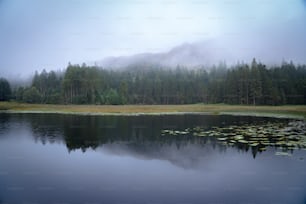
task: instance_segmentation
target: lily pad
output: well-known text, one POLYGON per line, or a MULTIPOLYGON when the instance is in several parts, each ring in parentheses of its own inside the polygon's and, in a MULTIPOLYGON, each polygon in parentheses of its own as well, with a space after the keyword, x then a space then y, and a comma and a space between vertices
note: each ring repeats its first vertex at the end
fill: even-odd
POLYGON ((250 146, 254 146, 254 147, 259 145, 260 144, 256 142, 254 143, 250 143, 250 146))
POLYGON ((238 140, 239 143, 242 143, 247 144, 249 142, 245 140, 238 140))
POLYGON ((280 156, 291 156, 291 154, 287 152, 276 152, 275 155, 280 156))

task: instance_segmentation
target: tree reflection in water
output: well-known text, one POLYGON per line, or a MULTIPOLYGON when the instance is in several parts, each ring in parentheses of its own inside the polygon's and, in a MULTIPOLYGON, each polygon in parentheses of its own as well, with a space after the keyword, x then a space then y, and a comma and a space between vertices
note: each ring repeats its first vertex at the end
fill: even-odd
POLYGON ((177 151, 183 148, 188 148, 192 146, 209 147, 217 149, 221 152, 225 152, 227 148, 233 148, 243 152, 251 152, 254 159, 258 153, 264 151, 264 149, 241 143, 231 146, 225 145, 214 137, 198 137, 190 133, 182 135, 163 135, 162 131, 166 129, 181 130, 193 128, 199 126, 207 130, 217 127, 227 127, 233 125, 263 125, 268 122, 272 123, 281 121, 287 123, 289 121, 285 119, 279 119, 239 116, 196 115, 175 115, 153 116, 87 116, 46 114, 32 114, 27 117, 30 122, 34 135, 36 141, 40 141, 43 145, 47 142, 52 143, 65 143, 69 152, 80 148, 84 152, 89 148, 95 150, 106 145, 115 144, 124 146, 132 151, 145 155, 155 152, 164 151, 168 148, 175 146, 177 151))

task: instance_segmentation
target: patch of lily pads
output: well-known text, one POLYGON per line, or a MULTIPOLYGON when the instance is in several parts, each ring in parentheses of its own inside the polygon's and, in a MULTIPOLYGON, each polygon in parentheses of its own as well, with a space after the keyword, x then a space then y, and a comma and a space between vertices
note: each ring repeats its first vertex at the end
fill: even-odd
POLYGON ((262 124, 248 124, 232 125, 224 127, 212 127, 210 128, 197 126, 192 128, 188 128, 183 130, 162 130, 161 135, 167 135, 171 136, 188 135, 194 137, 206 137, 215 140, 223 145, 231 146, 236 145, 240 146, 243 145, 258 149, 260 151, 265 151, 268 146, 276 147, 282 150, 282 152, 276 152, 276 155, 285 156, 290 156, 290 154, 286 151, 290 150, 301 149, 306 150, 306 121, 296 121, 286 122, 280 121, 282 122, 269 122, 262 124))

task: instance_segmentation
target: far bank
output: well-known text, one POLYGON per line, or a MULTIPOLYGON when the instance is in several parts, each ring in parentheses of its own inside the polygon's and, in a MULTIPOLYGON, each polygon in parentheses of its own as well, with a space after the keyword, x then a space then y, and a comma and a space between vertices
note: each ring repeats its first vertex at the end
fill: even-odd
POLYGON ((242 115, 258 116, 277 117, 293 118, 306 119, 306 105, 267 106, 257 106, 237 105, 215 104, 201 104, 179 105, 62 105, 40 104, 31 104, 11 102, 0 102, 0 108, 1 112, 14 113, 48 113, 93 115, 125 115, 160 114, 183 114, 187 113, 202 114, 219 114, 242 115))

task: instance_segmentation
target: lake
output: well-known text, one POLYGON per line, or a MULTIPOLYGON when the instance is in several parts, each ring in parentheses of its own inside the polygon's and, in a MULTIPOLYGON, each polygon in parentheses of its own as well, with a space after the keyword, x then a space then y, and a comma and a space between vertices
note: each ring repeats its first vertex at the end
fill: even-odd
POLYGON ((306 204, 306 139, 304 122, 286 119, 278 119, 259 117, 215 115, 200 115, 194 114, 184 115, 144 116, 86 116, 51 114, 1 114, 0 116, 0 204, 9 203, 71 203, 93 204, 97 203, 132 204, 144 203, 151 204, 188 204, 200 204, 207 203, 214 204, 241 203, 256 204, 273 203, 306 204))

